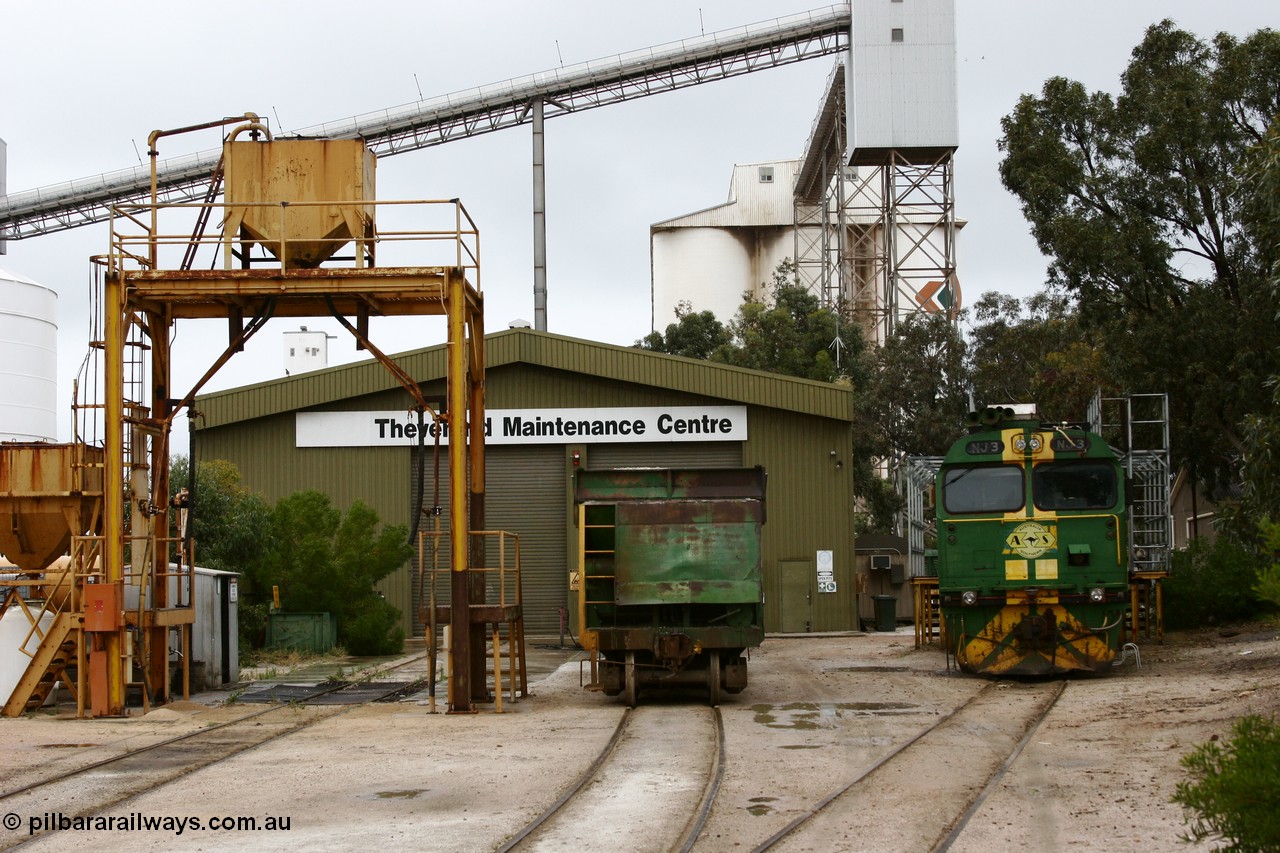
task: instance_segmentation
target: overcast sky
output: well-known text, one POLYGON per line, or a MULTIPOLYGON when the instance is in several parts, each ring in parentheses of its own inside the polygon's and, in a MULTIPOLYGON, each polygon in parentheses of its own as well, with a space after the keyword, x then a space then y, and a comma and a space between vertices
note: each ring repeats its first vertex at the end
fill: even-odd
MULTIPOLYGON (((824 7, 813 0, 648 0, 642 3, 481 0, 460 4, 386 0, 373 6, 317 0, 224 0, 218 4, 19 0, 0 5, 4 83, 0 90, 0 135, 8 144, 8 190, 13 193, 137 165, 149 133, 252 111, 268 118, 274 130, 288 131, 555 68, 824 7)), ((725 202, 733 165, 800 157, 834 58, 828 57, 547 121, 548 330, 627 346, 650 331, 649 224, 725 202)), ((1017 206, 998 180, 1000 122, 1022 93, 1038 93, 1045 79, 1059 74, 1111 92, 1146 27, 1164 17, 1207 39, 1220 30, 1242 36, 1275 23, 1274 4, 1252 0, 1058 0, 956 0, 960 144, 955 167, 957 215, 969 222, 958 243, 957 261, 967 303, 989 289, 1023 296, 1040 289, 1046 269, 1017 206)), ((487 329, 500 330, 516 317, 533 321, 530 132, 527 126, 387 158, 378 163, 378 198, 460 198, 480 227, 487 329)), ((59 293, 59 409, 69 409, 72 381, 86 351, 88 256, 107 250, 107 226, 101 225, 9 243, 0 267, 36 280, 59 293)), ((208 391, 283 376, 281 333, 298 327, 298 320, 274 320, 215 378, 208 391)), ((226 322, 180 325, 175 352, 175 396, 185 392, 225 343, 226 322)), ((391 352, 442 342, 443 320, 419 318, 372 325, 374 343, 391 352)), ((333 320, 306 321, 307 326, 332 330, 330 364, 364 358, 333 320)), ((217 131, 174 138, 161 149, 165 157, 218 147, 217 131)), ((69 416, 60 411, 61 439, 69 439, 69 416)))

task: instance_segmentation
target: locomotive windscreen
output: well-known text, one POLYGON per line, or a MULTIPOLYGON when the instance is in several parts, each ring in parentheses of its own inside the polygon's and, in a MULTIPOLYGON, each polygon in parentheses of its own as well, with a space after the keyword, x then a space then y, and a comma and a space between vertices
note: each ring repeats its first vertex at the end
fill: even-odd
POLYGON ((1115 466, 1109 462, 1089 461, 1069 461, 1038 464, 1033 468, 1032 485, 1034 501, 1039 508, 1049 510, 1107 509, 1115 505, 1118 497, 1115 466))
POLYGON ((1021 508, 1024 502, 1023 479, 1022 468, 1017 465, 956 467, 946 470, 943 480, 943 505, 948 513, 975 513, 1010 512, 1021 508))

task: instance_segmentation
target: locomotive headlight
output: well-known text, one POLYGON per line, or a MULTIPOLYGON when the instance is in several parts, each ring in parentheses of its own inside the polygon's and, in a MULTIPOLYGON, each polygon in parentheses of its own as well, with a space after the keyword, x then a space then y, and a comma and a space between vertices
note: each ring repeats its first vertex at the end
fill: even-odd
POLYGON ((977 603, 977 593, 974 591, 966 591, 962 593, 961 599, 963 604, 969 607, 977 603))
POLYGON ((1090 600, 1094 603, 1100 603, 1104 600, 1105 594, 1103 588, 1092 588, 1089 593, 1090 600))

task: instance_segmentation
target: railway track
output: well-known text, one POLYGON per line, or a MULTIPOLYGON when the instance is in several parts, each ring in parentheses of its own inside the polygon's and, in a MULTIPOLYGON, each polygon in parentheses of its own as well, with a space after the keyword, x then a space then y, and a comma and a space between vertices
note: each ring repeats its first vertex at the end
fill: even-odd
POLYGON ((576 849, 614 849, 641 852, 691 851, 708 819, 724 774, 724 727, 719 708, 672 705, 628 709, 622 715, 613 736, 587 770, 575 780, 556 801, 499 848, 498 852, 576 849))
MULTIPOLYGON (((142 793, 152 791, 201 769, 351 711, 363 705, 406 691, 404 683, 388 683, 385 691, 362 689, 360 703, 311 705, 296 702, 268 705, 227 721, 133 749, 91 763, 62 770, 0 793, 0 811, 21 815, 38 815, 50 810, 49 803, 57 803, 57 812, 70 818, 100 814, 142 793)), ((17 848, 43 835, 0 836, 0 852, 17 848)), ((352 686, 342 682, 311 694, 310 699, 322 699, 352 686)), ((423 656, 416 656, 379 672, 383 675, 421 660, 423 656)))
POLYGON ((852 780, 832 792, 753 849, 753 853, 792 849, 839 849, 853 844, 856 849, 946 852, 960 836, 966 824, 1001 779, 1065 690, 1067 681, 1030 684, 1002 681, 988 683, 981 691, 856 774, 852 780), (893 777, 909 779, 938 778, 937 790, 927 803, 916 809, 894 794, 893 777), (956 785, 957 777, 967 780, 965 785, 956 785))

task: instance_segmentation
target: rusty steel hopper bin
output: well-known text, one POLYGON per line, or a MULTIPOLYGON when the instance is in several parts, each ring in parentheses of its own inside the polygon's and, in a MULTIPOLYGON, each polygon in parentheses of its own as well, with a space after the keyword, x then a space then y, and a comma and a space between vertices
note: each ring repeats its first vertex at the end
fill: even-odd
POLYGON ((72 534, 82 534, 95 523, 103 488, 103 450, 79 444, 4 443, 0 447, 0 552, 23 571, 32 572, 42 570, 69 550, 72 534))
POLYGON ((262 245, 287 267, 317 268, 351 241, 370 242, 374 234, 374 206, 366 203, 375 200, 375 157, 361 139, 287 139, 268 141, 229 141, 224 145, 227 214, 226 233, 229 238, 262 245))

